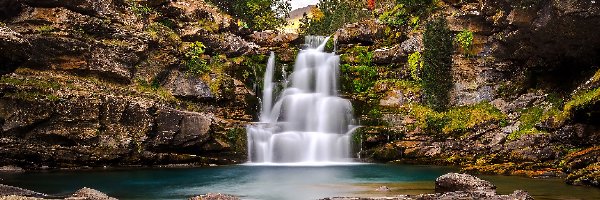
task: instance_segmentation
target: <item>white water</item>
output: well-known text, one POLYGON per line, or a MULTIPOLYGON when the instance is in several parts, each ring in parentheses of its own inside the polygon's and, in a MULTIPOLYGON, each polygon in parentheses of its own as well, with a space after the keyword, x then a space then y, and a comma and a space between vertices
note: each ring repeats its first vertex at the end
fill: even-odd
POLYGON ((348 100, 338 97, 339 57, 333 53, 323 52, 328 38, 317 36, 307 36, 306 41, 307 49, 300 51, 295 62, 294 71, 290 76, 290 85, 283 89, 280 96, 274 99, 273 89, 275 85, 273 79, 275 64, 275 56, 271 53, 264 79, 262 105, 259 124, 247 126, 249 165, 281 165, 304 166, 338 165, 351 162, 350 144, 354 121, 352 111, 352 105, 348 100))

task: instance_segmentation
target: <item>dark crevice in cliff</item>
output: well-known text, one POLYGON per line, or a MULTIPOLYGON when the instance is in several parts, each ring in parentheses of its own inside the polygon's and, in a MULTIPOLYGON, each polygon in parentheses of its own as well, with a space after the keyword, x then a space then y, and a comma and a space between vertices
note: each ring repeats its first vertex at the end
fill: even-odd
POLYGON ((600 102, 598 102, 594 104, 581 109, 579 109, 575 111, 572 119, 574 123, 581 123, 591 125, 600 125, 600 102))
POLYGON ((540 67, 541 69, 532 70, 530 73, 529 88, 543 89, 550 92, 558 94, 563 97, 567 97, 580 85, 586 81, 594 74, 597 69, 594 65, 584 64, 574 61, 565 61, 555 67, 540 67))

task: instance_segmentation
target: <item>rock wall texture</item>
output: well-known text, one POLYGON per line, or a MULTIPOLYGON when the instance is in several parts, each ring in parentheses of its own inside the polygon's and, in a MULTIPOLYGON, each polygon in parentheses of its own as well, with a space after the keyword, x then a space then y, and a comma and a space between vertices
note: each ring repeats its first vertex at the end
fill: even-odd
POLYGON ((421 17, 418 26, 389 26, 380 21, 368 21, 349 25, 337 31, 339 52, 342 56, 342 83, 345 93, 353 102, 362 127, 354 136, 361 158, 379 162, 448 164, 465 166, 464 171, 484 173, 521 175, 536 177, 565 177, 568 183, 599 186, 597 153, 599 129, 598 101, 599 51, 600 36, 591 28, 600 25, 600 4, 588 1, 573 0, 561 1, 520 1, 485 0, 481 1, 441 1, 430 14, 421 17), (444 17, 455 38, 464 31, 472 34, 471 47, 464 50, 456 40, 452 59, 452 88, 449 92, 451 107, 446 111, 434 111, 425 103, 423 89, 419 77, 419 61, 423 55, 423 33, 427 23, 437 17, 444 17))
MULTIPOLYGON (((0 166, 13 165, 28 169, 138 165, 194 164, 198 165, 242 163, 246 158, 244 125, 255 118, 257 101, 253 88, 261 75, 256 72, 267 60, 261 53, 268 52, 268 48, 257 45, 253 41, 267 41, 266 36, 253 36, 251 30, 237 26, 237 21, 202 1, 126 1, 122 0, 104 1, 91 0, 77 1, 40 1, 17 0, 0 2, 0 136, 0 166), (203 43, 205 52, 200 56, 206 63, 208 70, 198 73, 190 72, 190 48, 197 42, 203 43)), ((274 39, 278 41, 269 48, 276 49, 296 39, 297 34, 274 39)))

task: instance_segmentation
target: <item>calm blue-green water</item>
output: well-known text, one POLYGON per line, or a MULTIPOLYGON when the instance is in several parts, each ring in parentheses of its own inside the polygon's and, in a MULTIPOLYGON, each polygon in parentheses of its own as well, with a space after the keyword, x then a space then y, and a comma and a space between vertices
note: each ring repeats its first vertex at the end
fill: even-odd
MULTIPOLYGON (((97 189, 120 199, 185 199, 194 195, 212 192, 226 193, 236 195, 246 199, 314 199, 333 196, 381 196, 399 194, 413 194, 433 192, 435 178, 448 172, 455 171, 451 168, 431 166, 417 166, 369 164, 361 165, 315 167, 253 166, 230 166, 180 169, 143 169, 64 171, 9 174, 0 174, 0 183, 22 187, 49 194, 68 194, 82 187, 88 187, 97 189), (373 192, 379 185, 387 185, 394 191, 390 193, 373 192)), ((489 176, 485 179, 495 179, 500 192, 506 193, 518 188, 535 191, 534 196, 549 199, 600 199, 600 189, 568 186, 559 181, 544 181, 514 177, 501 177, 489 176)))

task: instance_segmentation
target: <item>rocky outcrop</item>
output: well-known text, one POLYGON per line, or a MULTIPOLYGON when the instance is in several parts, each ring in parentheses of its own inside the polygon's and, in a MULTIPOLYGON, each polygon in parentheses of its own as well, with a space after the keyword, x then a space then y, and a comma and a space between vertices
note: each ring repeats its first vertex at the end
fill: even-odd
POLYGON ((188 199, 191 200, 239 200, 240 198, 230 195, 218 193, 209 193, 207 194, 198 196, 190 198, 188 199))
POLYGON ((405 195, 400 195, 393 197, 345 197, 324 198, 323 200, 438 200, 461 199, 475 199, 498 200, 534 200, 527 192, 519 190, 514 191, 512 194, 506 195, 502 195, 496 194, 495 186, 489 182, 470 175, 464 174, 449 173, 441 176, 436 179, 436 194, 405 195))
POLYGON ((19 196, 38 197, 43 197, 48 195, 41 193, 40 193, 25 189, 6 185, 0 184, 0 198, 4 196, 19 196))
POLYGON ((335 40, 340 44, 354 44, 359 43, 367 45, 370 45, 383 38, 384 36, 384 28, 386 27, 373 20, 369 20, 357 23, 349 24, 338 30, 334 35, 335 40))
POLYGON ((208 100, 216 98, 211 92, 209 86, 206 82, 194 76, 188 75, 178 71, 172 71, 165 80, 164 87, 170 90, 173 95, 177 97, 186 98, 190 98, 200 100, 208 100))
POLYGON ((459 191, 470 192, 478 192, 490 195, 494 194, 496 187, 489 182, 467 174, 450 173, 441 176, 436 179, 435 183, 435 191, 439 193, 459 191))
POLYGON ((0 184, 0 199, 5 200, 35 200, 52 199, 59 200, 57 199, 72 200, 116 200, 118 199, 109 196, 97 190, 85 187, 76 191, 76 192, 71 195, 67 196, 53 196, 35 192, 25 189, 0 184))
POLYGON ((71 197, 65 198, 65 200, 73 200, 77 199, 88 200, 117 200, 116 198, 110 197, 107 195, 97 190, 85 187, 81 189, 76 191, 71 197))
POLYGON ((243 129, 237 130, 246 122, 252 120, 256 101, 255 94, 246 87, 245 80, 234 80, 233 75, 244 74, 236 77, 252 80, 254 74, 249 74, 244 55, 253 53, 257 46, 243 39, 251 31, 238 27, 235 20, 202 1, 39 1, 19 0, 0 3, 0 52, 0 60, 3 64, 0 74, 0 166, 11 165, 27 169, 50 168, 73 168, 89 166, 150 165, 187 164, 202 165, 235 163, 244 160, 243 129), (201 74, 189 73, 190 43, 203 42, 201 74), (227 59, 236 56, 242 56, 234 62, 227 59))
POLYGON ((274 31, 270 30, 266 30, 266 31, 259 32, 255 32, 249 36, 250 41, 251 41, 259 45, 269 47, 277 47, 285 45, 293 44, 297 44, 300 39, 298 34, 294 33, 281 33, 274 31))

